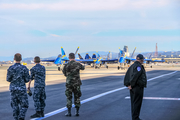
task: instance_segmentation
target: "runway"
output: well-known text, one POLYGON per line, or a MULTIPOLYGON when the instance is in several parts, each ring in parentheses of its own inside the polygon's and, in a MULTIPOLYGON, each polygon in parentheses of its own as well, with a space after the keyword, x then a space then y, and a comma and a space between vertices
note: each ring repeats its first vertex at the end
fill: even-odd
MULTIPOLYGON (((66 103, 66 97, 64 93, 65 91, 65 84, 63 79, 60 83, 52 84, 55 81, 50 81, 46 88, 47 96, 45 112, 46 116, 49 114, 50 115, 46 118, 41 118, 37 120, 43 119, 46 120, 80 120, 131 120, 130 99, 126 99, 129 95, 129 90, 123 86, 124 71, 122 72, 112 73, 105 71, 110 74, 103 74, 99 76, 94 75, 89 78, 84 75, 82 81, 83 84, 81 88, 82 90, 82 94, 81 101, 89 99, 89 101, 85 101, 82 105, 80 109, 80 117, 74 117, 75 108, 72 109, 72 117, 65 117, 65 111, 59 112, 56 114, 50 114, 54 111, 58 110, 65 107, 66 103), (98 97, 95 99, 90 99, 91 98, 99 95, 103 96, 98 97), (107 94, 103 95, 102 94, 109 92, 107 94)), ((151 98, 180 98, 180 71, 173 69, 168 69, 154 70, 148 71, 147 74, 148 80, 152 80, 148 82, 147 88, 145 88, 144 97, 151 98)), ((162 100, 154 99, 145 99, 144 98, 140 117, 144 120, 180 120, 180 107, 179 100, 172 100, 160 99, 162 100)), ((12 113, 12 109, 11 109, 9 100, 10 98, 9 91, 5 91, 0 93, 0 110, 1 120, 13 120, 12 113)), ((35 112, 34 109, 32 97, 29 97, 29 108, 26 115, 26 120, 29 120, 31 115, 35 112)))

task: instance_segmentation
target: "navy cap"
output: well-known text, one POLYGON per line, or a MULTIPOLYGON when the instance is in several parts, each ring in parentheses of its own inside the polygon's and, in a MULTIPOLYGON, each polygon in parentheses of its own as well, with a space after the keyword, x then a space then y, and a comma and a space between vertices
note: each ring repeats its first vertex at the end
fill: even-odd
POLYGON ((138 54, 136 58, 141 59, 145 59, 143 55, 142 54, 138 54))

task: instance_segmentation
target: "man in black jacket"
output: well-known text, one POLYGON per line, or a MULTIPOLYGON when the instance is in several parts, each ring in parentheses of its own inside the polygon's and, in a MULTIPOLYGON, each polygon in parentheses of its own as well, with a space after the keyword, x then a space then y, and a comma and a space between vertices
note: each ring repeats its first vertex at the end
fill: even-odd
POLYGON ((142 66, 144 59, 144 58, 142 54, 138 54, 136 58, 136 61, 131 65, 126 73, 124 80, 124 85, 127 86, 130 91, 131 103, 131 108, 132 120, 142 120, 139 118, 143 97, 144 87, 146 87, 147 83, 146 71, 145 70, 143 64, 142 66))

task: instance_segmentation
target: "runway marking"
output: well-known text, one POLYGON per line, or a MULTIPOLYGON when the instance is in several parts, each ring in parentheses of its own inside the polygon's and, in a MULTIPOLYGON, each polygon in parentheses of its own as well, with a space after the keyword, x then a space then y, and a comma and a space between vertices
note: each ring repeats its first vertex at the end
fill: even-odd
MULTIPOLYGON (((143 99, 158 100, 180 100, 180 98, 172 98, 160 97, 143 97, 143 99)), ((125 99, 130 99, 129 95, 128 97, 125 97, 125 99)))
MULTIPOLYGON (((82 101, 81 100, 81 104, 83 104, 96 99, 104 96, 121 90, 127 89, 127 87, 122 87, 120 88, 106 92, 95 96, 89 98, 82 101)), ((32 120, 41 120, 49 117, 62 112, 66 111, 67 109, 68 108, 65 107, 61 108, 52 112, 45 114, 45 116, 44 117, 31 119, 32 120)), ((178 71, 176 71, 166 74, 161 75, 150 79, 146 81, 151 81, 155 79, 163 77, 169 75, 176 73, 178 71)), ((73 107, 75 107, 74 103, 72 106, 73 107)))

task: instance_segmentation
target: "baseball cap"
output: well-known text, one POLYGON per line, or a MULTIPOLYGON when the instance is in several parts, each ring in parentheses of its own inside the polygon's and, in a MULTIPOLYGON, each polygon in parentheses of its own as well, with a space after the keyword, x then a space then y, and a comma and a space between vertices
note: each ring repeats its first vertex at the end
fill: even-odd
POLYGON ((145 59, 143 55, 142 54, 138 54, 136 58, 143 59, 145 59))

